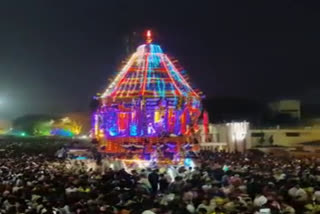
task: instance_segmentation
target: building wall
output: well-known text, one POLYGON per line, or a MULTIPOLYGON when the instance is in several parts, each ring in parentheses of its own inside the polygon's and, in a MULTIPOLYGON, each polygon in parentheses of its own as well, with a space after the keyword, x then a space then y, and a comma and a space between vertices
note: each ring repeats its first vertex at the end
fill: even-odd
POLYGON ((233 152, 237 151, 239 152, 243 152, 251 147, 250 137, 249 132, 249 123, 245 122, 238 123, 234 123, 214 124, 209 124, 209 131, 208 136, 205 136, 203 126, 201 126, 200 134, 201 144, 201 148, 206 150, 223 149, 226 151, 233 152))
POLYGON ((232 152, 245 152, 246 150, 251 148, 251 144, 249 136, 249 130, 250 128, 249 123, 244 121, 245 122, 234 122, 228 123, 226 124, 228 132, 228 139, 229 151, 232 152))
POLYGON ((320 128, 310 128, 308 129, 258 129, 250 130, 250 136, 252 144, 253 147, 261 145, 271 145, 290 146, 294 147, 295 146, 299 146, 299 143, 311 142, 316 141, 320 141, 320 128), (269 142, 271 137, 273 142, 269 142))

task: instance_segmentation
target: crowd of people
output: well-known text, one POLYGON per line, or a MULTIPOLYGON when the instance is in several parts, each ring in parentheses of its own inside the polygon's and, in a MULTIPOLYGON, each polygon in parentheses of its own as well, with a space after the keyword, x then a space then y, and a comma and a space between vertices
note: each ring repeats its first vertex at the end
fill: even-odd
POLYGON ((320 213, 320 161, 316 159, 282 159, 266 155, 248 154, 235 154, 219 152, 202 152, 195 161, 196 166, 192 167, 180 166, 156 166, 154 163, 152 167, 127 167, 115 166, 113 160, 107 159, 96 162, 92 161, 88 165, 88 161, 60 159, 43 155, 26 155, 18 157, 5 154, 0 157, 0 213, 12 214, 16 213, 35 214, 132 214, 212 214, 279 213, 291 214, 310 213, 320 213))

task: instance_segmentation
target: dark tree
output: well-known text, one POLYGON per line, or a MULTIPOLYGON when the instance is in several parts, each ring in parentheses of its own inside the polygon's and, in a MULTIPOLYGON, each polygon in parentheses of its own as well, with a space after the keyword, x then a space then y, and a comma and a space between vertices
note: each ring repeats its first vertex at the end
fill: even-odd
POLYGON ((273 135, 271 135, 268 140, 270 145, 273 145, 274 142, 273 135))
POLYGON ((33 135, 34 130, 37 123, 42 122, 53 120, 57 119, 56 118, 55 116, 45 115, 26 115, 15 119, 13 122, 13 127, 16 131, 17 130, 23 131, 29 135, 33 135))
POLYGON ((262 145, 265 141, 264 137, 261 137, 259 140, 259 144, 262 145))

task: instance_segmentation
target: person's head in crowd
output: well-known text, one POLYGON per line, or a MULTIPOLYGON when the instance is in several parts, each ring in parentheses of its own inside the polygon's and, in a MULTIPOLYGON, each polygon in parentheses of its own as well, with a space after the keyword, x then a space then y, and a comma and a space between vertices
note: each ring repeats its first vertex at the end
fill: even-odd
POLYGON ((0 157, 0 212, 9 213, 33 213, 37 214, 52 213, 66 213, 70 214, 91 213, 111 214, 120 213, 178 214, 197 213, 201 214, 212 213, 253 213, 267 207, 273 213, 303 213, 306 208, 313 209, 320 204, 320 189, 318 185, 320 181, 320 162, 315 159, 287 160, 269 156, 258 156, 223 153, 215 153, 206 151, 196 160, 197 166, 192 169, 178 166, 170 167, 170 171, 164 166, 145 168, 121 168, 104 164, 103 158, 98 166, 84 161, 73 161, 57 159, 43 155, 15 157, 8 156, 0 157))

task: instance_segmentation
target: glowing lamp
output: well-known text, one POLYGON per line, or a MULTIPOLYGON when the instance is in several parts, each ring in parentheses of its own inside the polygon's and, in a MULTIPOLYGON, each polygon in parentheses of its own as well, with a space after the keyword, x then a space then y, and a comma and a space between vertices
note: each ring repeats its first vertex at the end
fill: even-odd
POLYGON ((109 135, 113 137, 113 136, 117 136, 118 134, 116 127, 111 127, 109 130, 109 135))
POLYGON ((148 128, 148 134, 151 135, 155 134, 156 132, 154 128, 151 123, 149 123, 148 128))
POLYGON ((159 111, 155 111, 154 122, 156 123, 160 122, 161 118, 160 113, 159 111))
POLYGON ((226 124, 230 127, 231 131, 231 136, 233 141, 241 141, 245 139, 248 132, 249 124, 250 123, 244 122, 234 122, 232 123, 231 123, 226 124))
POLYGON ((184 161, 184 165, 187 167, 193 167, 191 168, 195 167, 195 164, 191 158, 186 158, 184 161))
POLYGON ((151 36, 151 30, 148 30, 146 36, 147 37, 146 41, 147 43, 151 43, 152 41, 152 37, 151 39, 152 34, 151 36))
POLYGON ((133 136, 137 136, 138 135, 137 130, 137 125, 136 124, 132 124, 130 127, 130 135, 133 136))

